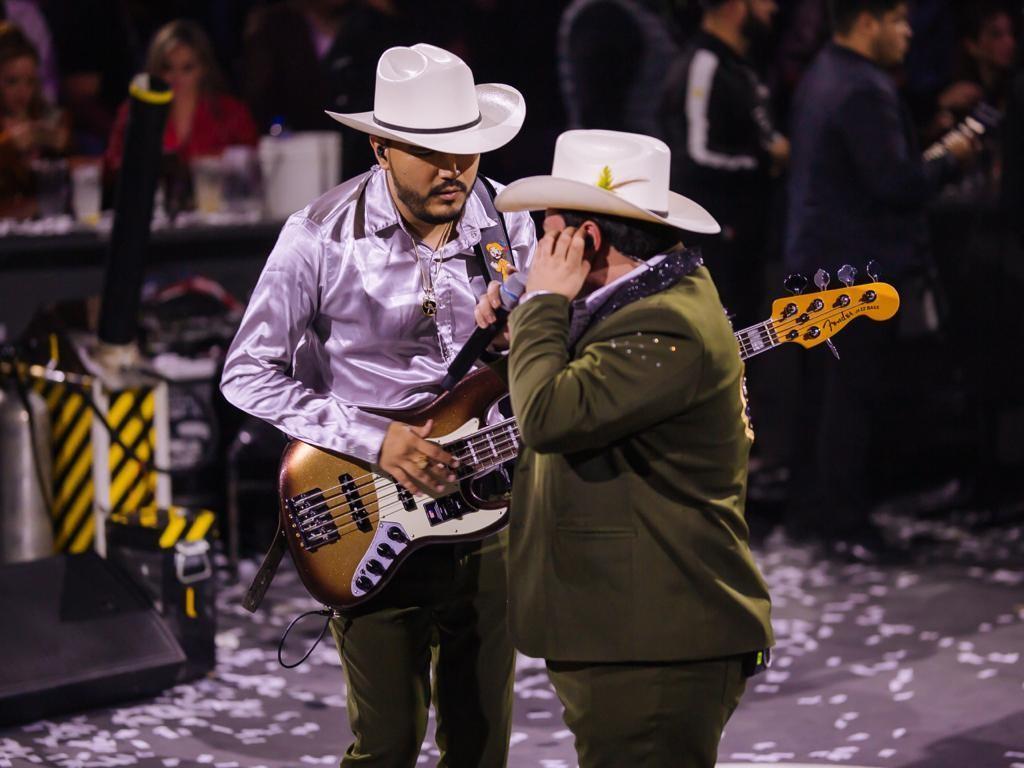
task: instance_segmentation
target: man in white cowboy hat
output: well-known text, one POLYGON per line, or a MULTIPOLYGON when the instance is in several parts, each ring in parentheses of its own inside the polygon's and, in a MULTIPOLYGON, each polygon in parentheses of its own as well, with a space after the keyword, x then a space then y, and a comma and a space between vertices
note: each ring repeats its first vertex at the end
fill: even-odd
MULTIPOLYGON (((669 190, 669 150, 661 140, 636 134, 594 130, 564 132, 556 144, 552 175, 514 181, 496 198, 499 211, 546 210, 544 226, 521 302, 510 314, 509 388, 523 443, 513 485, 509 562, 510 628, 518 650, 546 660, 583 768, 634 766, 713 767, 722 730, 741 697, 747 676, 760 668, 772 639, 767 588, 750 554, 744 504, 748 452, 753 438, 747 423, 739 349, 709 273, 696 250, 683 248, 680 230, 713 234, 719 227, 703 207, 669 190)), ((496 285, 477 307, 478 324, 490 323, 496 285)))
MULTIPOLYGON (((379 164, 366 173, 341 184, 289 218, 261 276, 227 358, 221 387, 229 402, 308 443, 374 463, 408 487, 430 491, 453 480, 454 458, 426 438, 427 428, 411 428, 379 414, 383 410, 403 411, 424 405, 439 394, 447 366, 475 328, 473 307, 487 286, 488 259, 481 248, 504 242, 501 257, 522 269, 535 248, 535 230, 527 213, 498 215, 478 169, 480 154, 500 147, 516 136, 525 116, 524 98, 514 89, 501 84, 475 85, 471 71, 457 56, 428 44, 388 49, 379 60, 373 112, 331 115, 341 123, 368 134, 379 164)), ((341 765, 404 767, 415 765, 426 728, 433 662, 438 745, 444 766, 468 768, 505 765, 508 750, 514 658, 507 630, 504 548, 492 539, 469 544, 433 545, 413 554, 379 595, 331 623, 348 683, 348 714, 355 738, 341 765)))

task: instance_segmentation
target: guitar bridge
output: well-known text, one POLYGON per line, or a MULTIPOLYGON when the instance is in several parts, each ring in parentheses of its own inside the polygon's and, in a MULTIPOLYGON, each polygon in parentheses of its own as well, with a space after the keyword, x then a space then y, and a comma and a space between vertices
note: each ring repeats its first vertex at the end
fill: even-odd
POLYGON ((320 488, 315 488, 311 490, 290 498, 285 502, 288 515, 300 539, 302 547, 312 553, 323 545, 332 543, 341 538, 332 514, 334 508, 329 505, 320 488))

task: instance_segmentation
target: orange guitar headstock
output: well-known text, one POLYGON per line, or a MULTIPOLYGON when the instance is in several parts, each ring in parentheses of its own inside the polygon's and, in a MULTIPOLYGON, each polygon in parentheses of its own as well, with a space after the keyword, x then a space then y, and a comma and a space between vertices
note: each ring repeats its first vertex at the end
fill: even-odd
POLYGON ((794 342, 806 348, 810 348, 822 343, 834 336, 856 317, 865 316, 877 321, 887 320, 895 314, 899 307, 899 296, 895 288, 887 283, 873 282, 865 284, 844 286, 840 288, 778 299, 772 303, 771 328, 779 343, 794 342))

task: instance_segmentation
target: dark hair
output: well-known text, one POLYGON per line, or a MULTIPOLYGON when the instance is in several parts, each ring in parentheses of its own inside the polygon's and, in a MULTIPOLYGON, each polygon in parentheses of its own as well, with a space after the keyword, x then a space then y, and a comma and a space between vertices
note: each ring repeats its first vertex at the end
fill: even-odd
POLYGON ((578 227, 585 221, 589 220, 594 222, 600 230, 604 241, 626 255, 638 259, 646 259, 666 251, 680 242, 680 231, 672 227, 656 223, 592 212, 558 209, 568 226, 578 227))
POLYGON ((977 40, 986 24, 995 17, 1005 15, 1012 20, 1013 15, 1005 4, 996 0, 982 0, 968 8, 965 17, 963 39, 977 40))
POLYGON ((200 90, 207 93, 218 93, 226 90, 225 79, 215 57, 209 37, 198 23, 185 19, 179 19, 167 23, 157 31, 149 45, 146 58, 146 68, 149 74, 162 77, 168 53, 177 46, 185 46, 194 52, 203 71, 200 90))
MULTIPOLYGON (((30 58, 39 66, 40 60, 38 52, 30 40, 18 26, 8 21, 0 21, 0 67, 15 59, 30 58)), ((41 91, 37 88, 28 109, 30 117, 39 118, 45 109, 45 104, 41 91)), ((5 111, 7 105, 2 105, 5 111)))
POLYGON ((908 0, 831 0, 833 28, 835 32, 845 35, 851 32, 858 17, 863 13, 868 13, 877 18, 881 18, 885 14, 900 5, 908 2, 908 0))

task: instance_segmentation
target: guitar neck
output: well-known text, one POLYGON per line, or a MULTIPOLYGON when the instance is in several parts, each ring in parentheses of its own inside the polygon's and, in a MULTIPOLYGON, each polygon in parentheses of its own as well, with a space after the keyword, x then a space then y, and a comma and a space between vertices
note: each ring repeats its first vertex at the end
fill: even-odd
MULTIPOLYGON (((446 444, 445 449, 460 459, 459 474, 463 478, 487 472, 517 457, 520 439, 518 425, 513 417, 446 444)), ((781 344, 774 330, 773 320, 767 320, 763 322, 734 333, 739 344, 741 360, 745 360, 781 344)))
POLYGON ((484 473, 494 469, 506 462, 516 458, 519 452, 520 434, 518 425, 514 418, 510 418, 480 430, 469 435, 444 444, 445 450, 458 458, 460 463, 457 473, 461 479, 484 473))
POLYGON ((775 332, 775 322, 770 319, 733 333, 739 345, 741 360, 746 360, 763 352, 773 348, 782 343, 775 332))

